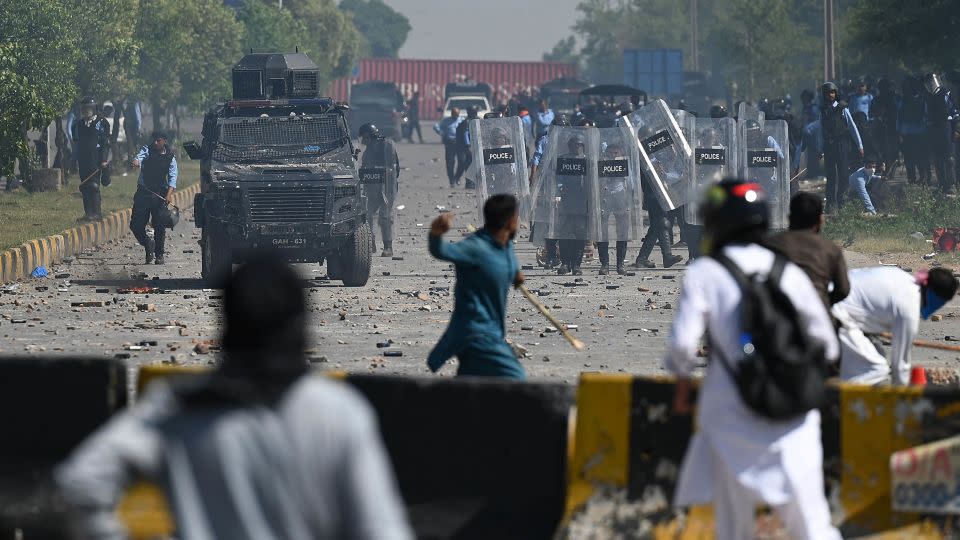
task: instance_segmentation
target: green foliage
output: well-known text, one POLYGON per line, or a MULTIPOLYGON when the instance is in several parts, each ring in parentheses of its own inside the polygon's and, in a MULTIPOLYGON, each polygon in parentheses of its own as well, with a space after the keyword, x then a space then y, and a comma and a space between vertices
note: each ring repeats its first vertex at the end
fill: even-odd
POLYGON ((577 7, 580 16, 573 28, 580 37, 583 44, 580 53, 582 64, 586 66, 592 79, 600 81, 622 80, 622 51, 626 48, 679 48, 687 50, 689 39, 689 26, 685 3, 672 0, 631 0, 615 3, 604 0, 584 0, 577 7))
POLYGON ((577 53, 577 44, 574 36, 570 36, 561 40, 555 44, 552 50, 543 54, 543 61, 548 62, 575 63, 579 63, 579 57, 577 53))
MULTIPOLYGON (((761 95, 776 95, 810 83, 823 68, 820 51, 822 16, 819 0, 720 0, 713 2, 698 2, 700 67, 721 87, 735 82, 744 98, 755 99, 761 95)), ((578 6, 579 17, 573 28, 577 41, 568 38, 559 42, 544 58, 576 59, 587 70, 587 76, 596 81, 619 81, 622 76, 622 51, 627 48, 673 48, 682 50, 688 67, 691 61, 690 38, 690 2, 667 0, 582 0, 578 6), (582 48, 575 50, 575 42, 582 43, 582 48)))
POLYGON ((880 57, 885 59, 891 67, 902 67, 914 71, 955 69, 960 51, 957 37, 960 33, 960 11, 955 0, 921 0, 906 2, 902 0, 861 0, 850 11, 845 18, 847 28, 866 56, 880 57))
POLYGON ((241 54, 240 45, 244 30, 232 11, 218 0, 151 0, 142 2, 136 37, 141 42, 139 69, 140 93, 148 101, 157 105, 183 104, 198 110, 221 97, 228 95, 230 70, 241 54))
POLYGON ((719 19, 708 38, 712 53, 726 59, 728 77, 739 82, 739 87, 748 99, 755 99, 760 96, 781 94, 784 90, 801 86, 813 69, 812 60, 817 58, 818 44, 801 22, 795 19, 788 4, 780 0, 730 0, 727 4, 728 9, 718 15, 719 19))
POLYGON ((399 50, 406 40, 411 29, 409 21, 405 16, 389 7, 381 0, 342 0, 339 8, 351 14, 353 22, 364 38, 366 45, 364 49, 365 53, 373 57, 396 58, 399 50))
POLYGON ((363 43, 363 37, 345 12, 339 9, 333 0, 300 0, 290 2, 290 8, 296 17, 304 21, 309 35, 313 37, 313 42, 306 47, 314 53, 309 56, 319 65, 322 83, 348 75, 360 56, 363 43))
POLYGON ((0 175, 12 174, 15 159, 30 159, 30 154, 25 139, 27 129, 44 126, 69 106, 77 92, 74 77, 78 55, 78 37, 71 27, 71 13, 62 3, 45 0, 0 0, 0 13, 5 14, 0 20, 0 175))
POLYGON ((312 42, 302 20, 295 18, 292 12, 285 8, 280 10, 274 2, 268 3, 264 0, 246 0, 242 6, 237 12, 237 17, 246 29, 242 47, 244 52, 252 50, 256 52, 292 52, 298 48, 308 56, 312 56, 312 51, 305 47, 312 42))
POLYGON ((139 44, 135 37, 140 0, 100 0, 93 2, 82 0, 65 0, 67 8, 73 16, 70 29, 79 40, 78 47, 79 57, 76 67, 76 82, 81 94, 96 96, 100 99, 113 99, 127 95, 135 86, 135 67, 138 61, 139 44))
POLYGON ((869 217, 862 216, 863 206, 857 198, 849 199, 839 214, 828 219, 824 232, 825 236, 853 250, 865 252, 882 252, 905 251, 925 253, 933 250, 930 244, 913 238, 909 235, 920 232, 927 238, 931 237, 932 230, 937 227, 960 227, 960 205, 954 200, 941 196, 938 190, 919 186, 909 186, 901 193, 895 194, 881 210, 893 215, 869 217))

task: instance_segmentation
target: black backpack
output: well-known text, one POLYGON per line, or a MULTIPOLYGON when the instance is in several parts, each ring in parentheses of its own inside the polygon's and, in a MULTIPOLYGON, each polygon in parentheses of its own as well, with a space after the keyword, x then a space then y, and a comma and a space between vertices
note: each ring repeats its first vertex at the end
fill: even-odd
POLYGON ((748 276, 726 255, 719 254, 712 257, 734 277, 742 292, 742 359, 734 366, 716 346, 721 363, 734 381, 745 404, 757 414, 768 419, 781 421, 795 418, 821 405, 824 396, 827 376, 824 345, 808 335, 792 302, 779 285, 787 260, 778 253, 767 279, 761 281, 756 274, 748 276))

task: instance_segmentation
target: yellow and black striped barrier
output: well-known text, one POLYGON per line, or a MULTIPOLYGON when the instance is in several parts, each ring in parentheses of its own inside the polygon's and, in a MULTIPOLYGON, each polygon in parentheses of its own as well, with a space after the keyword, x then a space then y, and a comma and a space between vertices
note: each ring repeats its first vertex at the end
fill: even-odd
MULTIPOLYGON (((881 388, 853 385, 831 387, 822 415, 825 477, 834 516, 838 518, 844 536, 863 536, 910 527, 913 532, 925 530, 919 515, 894 512, 892 508, 890 457, 895 452, 960 432, 960 389, 927 387, 881 388)), ((568 498, 565 519, 570 521, 601 485, 625 491, 630 501, 654 497, 671 503, 678 471, 694 427, 691 417, 678 417, 670 414, 674 382, 667 378, 639 378, 623 375, 583 374, 578 385, 575 436, 568 474, 568 498)), ((693 508, 681 525, 668 519, 657 525, 662 538, 701 537, 702 531, 712 531, 712 515, 708 508, 693 508)))
MULTIPOLYGON (((110 213, 101 220, 76 226, 66 230, 59 234, 28 241, 18 246, 0 252, 0 283, 9 282, 27 278, 38 266, 49 266, 61 263, 65 257, 74 256, 89 248, 122 238, 129 232, 129 225, 132 209, 127 208, 110 213)), ((200 190, 200 184, 196 183, 174 193, 173 204, 181 208, 192 207, 194 197, 200 190)))

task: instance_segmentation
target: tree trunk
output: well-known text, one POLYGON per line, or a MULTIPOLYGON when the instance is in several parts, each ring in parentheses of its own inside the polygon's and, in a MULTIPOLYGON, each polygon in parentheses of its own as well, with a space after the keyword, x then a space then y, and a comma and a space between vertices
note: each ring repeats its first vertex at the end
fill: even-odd
POLYGON ((161 130, 161 116, 163 113, 163 109, 158 100, 151 101, 151 108, 153 127, 153 131, 157 132, 161 130))

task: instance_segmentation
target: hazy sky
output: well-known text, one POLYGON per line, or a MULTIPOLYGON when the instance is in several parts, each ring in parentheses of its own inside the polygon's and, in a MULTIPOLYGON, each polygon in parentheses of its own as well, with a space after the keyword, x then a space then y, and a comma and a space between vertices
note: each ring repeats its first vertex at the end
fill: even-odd
POLYGON ((400 58, 540 61, 543 53, 550 50, 556 42, 571 34, 570 28, 576 19, 576 7, 580 0, 384 0, 386 4, 405 15, 410 21, 412 29, 405 44, 399 51, 400 58))

